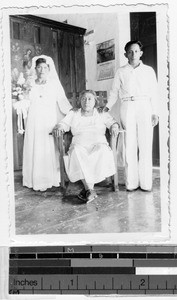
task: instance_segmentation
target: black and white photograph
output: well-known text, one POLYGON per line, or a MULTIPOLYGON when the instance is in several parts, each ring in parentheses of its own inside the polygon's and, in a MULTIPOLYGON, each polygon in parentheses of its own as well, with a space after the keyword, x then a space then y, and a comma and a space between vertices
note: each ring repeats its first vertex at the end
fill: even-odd
POLYGON ((2 135, 5 146, 4 157, 6 175, 9 231, 13 241, 48 241, 52 242, 77 240, 81 242, 92 241, 107 243, 118 241, 128 242, 147 241, 164 241, 170 237, 170 206, 169 183, 170 177, 169 154, 170 150, 169 97, 169 53, 168 4, 150 5, 137 3, 137 5, 118 4, 102 6, 98 4, 84 6, 60 6, 10 7, 2 12, 3 90, 2 88, 4 118, 2 135))
POLYGON ((104 62, 112 60, 116 59, 115 58, 115 47, 114 40, 108 40, 110 41, 106 41, 101 43, 97 45, 97 62, 98 64, 104 62))

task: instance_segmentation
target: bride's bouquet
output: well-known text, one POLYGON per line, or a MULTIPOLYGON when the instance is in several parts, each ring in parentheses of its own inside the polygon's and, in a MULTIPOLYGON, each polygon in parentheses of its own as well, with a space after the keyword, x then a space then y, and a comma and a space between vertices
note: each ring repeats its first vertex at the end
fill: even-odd
POLYGON ((25 131, 25 122, 30 103, 27 96, 29 92, 30 88, 31 87, 27 84, 22 72, 21 72, 17 80, 12 82, 12 92, 13 106, 16 111, 18 117, 17 122, 18 129, 18 133, 23 134, 25 131))

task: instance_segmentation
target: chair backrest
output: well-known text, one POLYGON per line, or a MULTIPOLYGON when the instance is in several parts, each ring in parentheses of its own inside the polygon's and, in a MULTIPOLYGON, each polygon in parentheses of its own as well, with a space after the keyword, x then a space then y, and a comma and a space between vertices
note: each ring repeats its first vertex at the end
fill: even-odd
POLYGON ((96 93, 99 103, 99 107, 104 107, 107 103, 107 91, 96 91, 96 93))

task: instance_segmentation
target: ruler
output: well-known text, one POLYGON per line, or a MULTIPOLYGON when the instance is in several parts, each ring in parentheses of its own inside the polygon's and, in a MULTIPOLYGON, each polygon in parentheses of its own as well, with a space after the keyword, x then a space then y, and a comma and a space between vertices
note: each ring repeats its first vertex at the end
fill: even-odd
POLYGON ((11 247, 9 253, 9 294, 81 294, 85 295, 118 294, 132 295, 137 294, 177 294, 177 246, 152 246, 102 245, 94 245, 92 246, 61 246, 27 247, 11 247))

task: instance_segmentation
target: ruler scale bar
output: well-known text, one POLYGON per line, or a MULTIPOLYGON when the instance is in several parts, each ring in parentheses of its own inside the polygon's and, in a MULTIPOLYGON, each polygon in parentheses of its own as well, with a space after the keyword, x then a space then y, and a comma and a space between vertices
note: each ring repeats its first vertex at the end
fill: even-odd
POLYGON ((79 246, 66 246, 14 247, 10 248, 9 255, 9 293, 24 294, 83 294, 87 295, 102 294, 120 294, 124 295, 129 294, 177 294, 177 246, 145 246, 107 245, 79 246))
POLYGON ((40 260, 42 259, 34 260, 14 260, 14 259, 9 261, 9 266, 12 267, 35 267, 33 268, 37 267, 42 266, 40 267, 60 266, 71 266, 71 260, 40 260))
POLYGON ((146 253, 119 253, 119 258, 133 258, 142 259, 142 258, 146 259, 146 253))
POLYGON ((10 268, 9 271, 10 274, 24 274, 22 275, 31 274, 135 274, 135 268, 133 267, 74 267, 76 268, 68 267, 51 267, 53 268, 45 267, 38 267, 34 268, 28 267, 23 267, 15 268, 17 267, 13 268, 10 268))
POLYGON ((50 267, 55 266, 55 267, 59 266, 72 267, 84 267, 82 266, 89 267, 122 267, 146 267, 151 268, 149 267, 170 268, 177 268, 177 260, 147 260, 125 259, 93 259, 95 260, 89 259, 85 259, 79 260, 81 259, 61 260, 42 260, 38 259, 40 260, 10 260, 9 263, 10 267, 14 267, 18 268, 23 267, 34 267, 32 268, 41 267, 50 267))
POLYGON ((10 259, 35 259, 36 257, 36 255, 34 254, 27 253, 24 253, 20 254, 10 254, 10 259))
POLYGON ((133 260, 129 259, 110 259, 97 259, 91 260, 93 259, 87 260, 88 259, 82 260, 76 259, 72 259, 71 262, 71 266, 74 267, 80 267, 84 266, 87 267, 118 267, 134 267, 133 264, 133 260))
POLYGON ((171 259, 170 260, 164 259, 166 260, 158 259, 154 260, 148 259, 150 260, 134 260, 134 267, 177 267, 177 260, 171 259))
POLYGON ((58 275, 52 276, 48 275, 44 276, 43 280, 39 280, 39 277, 37 276, 26 275, 24 280, 24 276, 19 275, 16 277, 10 276, 10 289, 15 290, 24 291, 23 287, 25 286, 25 290, 32 290, 33 288, 34 294, 36 290, 56 290, 64 292, 68 290, 88 290, 92 291, 97 290, 111 290, 115 291, 126 290, 137 291, 135 290, 151 291, 164 290, 169 291, 173 291, 177 292, 176 288, 177 278, 176 276, 160 276, 152 275, 148 280, 148 276, 142 276, 136 275, 136 277, 132 275, 127 276, 125 275, 113 275, 109 276, 103 274, 101 279, 99 275, 89 275, 57 276, 58 275))
POLYGON ((33 247, 35 246, 23 247, 11 247, 10 249, 11 253, 23 253, 28 252, 26 253, 47 252, 47 253, 54 252, 90 252, 126 252, 132 252, 159 253, 177 253, 177 246, 164 246, 166 245, 160 246, 132 246, 124 245, 120 246, 114 245, 103 245, 83 246, 78 246, 72 245, 70 246, 63 246, 65 247, 59 246, 41 246, 33 247))
MULTIPOLYGON (((130 259, 128 258, 139 259, 177 259, 177 253, 92 253, 92 259, 101 258, 113 258, 111 259, 117 258, 117 254, 119 254, 119 258, 121 259, 125 258, 130 259)), ((90 253, 37 253, 37 255, 33 254, 25 253, 15 253, 17 254, 12 253, 11 255, 10 253, 10 259, 54 259, 61 258, 65 259, 70 258, 80 258, 78 259, 90 258, 90 253)))
POLYGON ((143 274, 147 275, 148 274, 153 275, 157 274, 155 275, 177 275, 177 268, 175 267, 164 267, 166 268, 160 267, 139 267, 141 268, 136 268, 136 274, 139 275, 143 274))
POLYGON ((177 258, 176 255, 177 254, 171 253, 148 253, 147 256, 148 259, 159 259, 157 258, 164 259, 172 259, 177 258))

